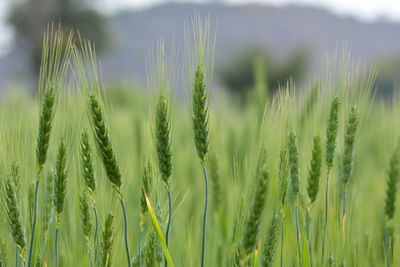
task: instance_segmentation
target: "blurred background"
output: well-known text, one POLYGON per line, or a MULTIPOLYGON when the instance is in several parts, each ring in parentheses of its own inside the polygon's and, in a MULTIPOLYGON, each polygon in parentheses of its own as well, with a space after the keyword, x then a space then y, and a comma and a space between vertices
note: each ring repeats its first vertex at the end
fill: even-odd
POLYGON ((186 1, 140 0, 0 0, 0 95, 18 89, 35 91, 40 62, 41 40, 44 29, 49 21, 61 22, 66 30, 73 28, 78 29, 83 36, 95 41, 105 85, 110 88, 117 88, 121 86, 138 90, 145 88, 146 75, 145 64, 149 49, 160 37, 165 39, 168 44, 174 37, 176 45, 183 44, 183 22, 197 10, 204 16, 210 16, 212 28, 217 24, 217 34, 215 68, 215 90, 228 92, 243 103, 255 86, 257 79, 265 80, 263 91, 272 95, 280 84, 284 84, 292 78, 300 88, 303 83, 312 81, 326 71, 327 59, 345 47, 350 56, 349 60, 366 67, 375 66, 379 73, 376 81, 377 95, 390 99, 400 81, 400 2, 388 0, 283 0, 260 0, 256 1, 240 0, 213 0, 186 1))

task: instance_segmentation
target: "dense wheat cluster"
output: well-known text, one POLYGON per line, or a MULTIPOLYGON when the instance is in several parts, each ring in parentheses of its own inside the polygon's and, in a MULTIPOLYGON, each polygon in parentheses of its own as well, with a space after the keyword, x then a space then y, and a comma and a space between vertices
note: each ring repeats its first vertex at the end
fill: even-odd
POLYGON ((45 33, 37 102, 22 93, 12 94, 1 100, 0 111, 1 183, 0 228, 0 266, 293 266, 400 266, 400 217, 398 213, 398 187, 400 176, 400 97, 394 96, 392 103, 373 97, 375 72, 352 67, 344 56, 332 61, 327 71, 328 75, 309 87, 298 88, 291 82, 281 86, 274 96, 249 103, 245 108, 235 108, 230 97, 213 90, 214 39, 210 22, 195 15, 184 27, 185 42, 182 54, 172 45, 168 53, 162 40, 149 53, 147 65, 148 93, 143 90, 108 90, 102 84, 93 44, 73 34, 66 36, 52 26, 45 33), (187 100, 176 99, 175 91, 182 86, 187 100))

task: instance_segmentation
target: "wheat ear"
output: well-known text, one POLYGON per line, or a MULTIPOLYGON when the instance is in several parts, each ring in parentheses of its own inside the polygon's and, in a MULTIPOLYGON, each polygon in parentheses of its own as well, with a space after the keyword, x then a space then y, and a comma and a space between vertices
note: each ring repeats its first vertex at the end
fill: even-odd
POLYGON ((303 267, 303 262, 301 250, 300 237, 300 232, 298 215, 299 211, 299 204, 300 182, 300 169, 299 162, 298 147, 296 134, 292 131, 291 131, 288 138, 289 161, 290 165, 290 172, 292 187, 293 196, 295 201, 295 209, 296 225, 297 241, 299 258, 300 266, 303 267))
POLYGON ((123 195, 120 188, 122 183, 122 179, 119 165, 116 158, 111 142, 105 122, 101 106, 95 95, 90 95, 89 100, 90 114, 92 125, 93 130, 95 135, 96 144, 102 160, 107 176, 109 180, 113 185, 118 194, 122 209, 124 217, 124 226, 125 246, 128 266, 131 267, 131 260, 129 248, 128 233, 128 225, 127 214, 124 200, 123 199, 123 195))
POLYGON ((313 206, 317 196, 319 189, 319 183, 321 172, 322 160, 322 156, 321 141, 319 136, 315 136, 313 140, 312 158, 311 159, 309 172, 308 179, 308 184, 307 189, 309 202, 308 205, 306 226, 307 238, 308 239, 310 263, 311 267, 313 266, 312 250, 312 242, 310 234, 311 224, 311 217, 313 206))
POLYGON ((95 218, 95 230, 93 244, 94 242, 95 264, 97 267, 98 251, 97 247, 98 225, 98 217, 96 203, 96 183, 93 164, 92 159, 92 148, 90 144, 88 130, 84 127, 81 140, 81 158, 82 170, 84 181, 89 192, 90 199, 93 205, 93 210, 95 218))
POLYGON ((56 266, 58 266, 58 239, 60 224, 61 215, 64 209, 67 181, 66 156, 66 147, 64 141, 61 141, 59 147, 57 156, 56 169, 56 173, 55 177, 54 186, 53 202, 56 215, 56 224, 55 247, 55 254, 56 266))
POLYGON ((93 267, 92 253, 91 246, 92 224, 89 209, 88 197, 86 192, 83 192, 79 198, 79 204, 81 217, 83 233, 87 242, 87 244, 89 251, 89 256, 91 264, 91 267, 93 267))
POLYGON ((279 229, 279 225, 281 218, 279 214, 280 213, 274 212, 273 216, 268 229, 266 238, 265 238, 263 250, 264 250, 262 258, 261 266, 266 267, 272 267, 273 265, 276 252, 276 248, 278 239, 279 229))
POLYGON ((397 145, 391 157, 389 167, 387 184, 385 204, 386 225, 385 228, 385 246, 386 262, 387 266, 390 266, 392 258, 393 252, 393 240, 394 242, 393 233, 393 219, 395 210, 395 206, 397 189, 397 185, 399 180, 400 174, 400 145, 397 145))
POLYGON ((337 95, 331 102, 329 116, 327 124, 326 141, 326 149, 325 154, 327 170, 326 182, 325 201, 325 219, 323 231, 322 243, 321 264, 323 265, 324 261, 325 243, 326 235, 328 220, 328 212, 329 190, 329 184, 330 172, 332 168, 336 149, 336 143, 338 127, 338 119, 340 104, 340 99, 337 95))
POLYGON ((266 203, 266 198, 268 187, 269 174, 267 166, 267 152, 265 148, 260 152, 256 173, 256 190, 253 202, 252 209, 251 207, 249 218, 247 219, 242 241, 238 249, 238 254, 236 255, 235 264, 239 266, 246 266, 256 246, 259 229, 259 225, 261 221, 261 217, 266 203))
POLYGON ((280 206, 281 226, 281 249, 280 262, 280 266, 283 267, 283 258, 284 236, 284 229, 285 213, 284 211, 286 200, 288 184, 288 159, 287 144, 284 144, 280 152, 280 158, 278 171, 279 191, 278 190, 280 206))
MULTIPOLYGON (((155 107, 154 126, 154 136, 158 167, 162 179, 165 184, 168 200, 168 219, 165 237, 167 247, 169 242, 169 237, 172 219, 172 206, 170 188, 170 180, 172 172, 171 128, 171 119, 172 117, 170 105, 174 89, 176 78, 176 63, 173 42, 169 56, 165 52, 164 41, 160 40, 157 45, 155 53, 152 49, 147 62, 147 73, 148 89, 154 93, 156 101, 155 107)), ((167 262, 165 260, 165 266, 167 266, 167 262)))
POLYGON ((344 155, 342 163, 343 171, 342 175, 343 189, 343 203, 342 218, 343 228, 344 230, 344 225, 346 212, 347 196, 347 189, 349 181, 352 177, 353 173, 354 157, 354 151, 355 139, 358 123, 358 113, 356 107, 352 106, 346 125, 345 135, 344 140, 344 155))
POLYGON ((105 222, 104 228, 102 233, 101 254, 101 266, 106 267, 107 267, 111 266, 112 252, 112 247, 114 239, 113 219, 114 219, 113 215, 109 214, 106 219, 105 222))
POLYGON ((184 32, 185 48, 183 57, 184 61, 183 77, 184 85, 188 90, 189 96, 188 100, 190 108, 188 108, 193 130, 195 147, 202 166, 205 185, 205 197, 203 217, 202 240, 201 267, 204 267, 205 259, 206 233, 207 210, 208 204, 208 181, 206 164, 209 147, 209 124, 208 126, 210 96, 212 88, 215 44, 215 37, 214 40, 214 47, 210 40, 210 24, 208 19, 203 20, 198 13, 192 19, 192 24, 193 32, 190 31, 187 23, 185 23, 184 32))
POLYGON ((38 194, 40 177, 42 170, 47 158, 47 153, 50 137, 55 109, 55 105, 57 93, 62 89, 67 74, 67 70, 71 53, 72 41, 72 32, 66 39, 63 35, 60 24, 56 30, 54 25, 50 25, 44 35, 43 40, 42 56, 39 80, 39 99, 41 103, 41 109, 40 113, 36 151, 37 164, 38 168, 34 194, 34 210, 32 223, 28 262, 28 267, 31 267, 33 246, 37 216, 37 198, 38 194))
POLYGON ((13 180, 7 179, 4 185, 4 196, 5 208, 7 216, 8 223, 10 228, 11 234, 17 246, 18 250, 18 255, 22 259, 24 266, 26 260, 25 256, 26 250, 26 242, 25 231, 23 226, 20 208, 20 202, 18 199, 15 184, 13 180))

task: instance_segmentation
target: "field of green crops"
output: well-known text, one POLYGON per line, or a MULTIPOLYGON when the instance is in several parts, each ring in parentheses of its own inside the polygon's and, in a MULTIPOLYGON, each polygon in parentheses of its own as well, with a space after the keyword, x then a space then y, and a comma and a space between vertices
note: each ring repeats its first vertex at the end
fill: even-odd
POLYGON ((299 89, 291 81, 283 85, 274 96, 266 96, 264 80, 256 75, 256 85, 245 108, 237 106, 232 98, 217 90, 212 90, 213 40, 208 34, 209 23, 196 17, 185 28, 185 40, 182 63, 159 42, 149 54, 147 90, 118 87, 108 90, 102 86, 95 54, 90 43, 51 30, 45 35, 38 96, 34 98, 23 92, 12 92, 0 101, 0 173, 1 189, 0 222, 0 266, 130 266, 164 266, 166 261, 171 266, 400 266, 399 205, 397 189, 400 176, 400 97, 394 96, 391 102, 374 96, 375 71, 352 66, 346 53, 330 61, 325 75, 299 89), (204 177, 208 178, 207 218, 204 212, 206 196, 204 177), (175 88, 185 89, 186 101, 178 97, 175 88), (170 221, 169 235, 166 227, 170 221))

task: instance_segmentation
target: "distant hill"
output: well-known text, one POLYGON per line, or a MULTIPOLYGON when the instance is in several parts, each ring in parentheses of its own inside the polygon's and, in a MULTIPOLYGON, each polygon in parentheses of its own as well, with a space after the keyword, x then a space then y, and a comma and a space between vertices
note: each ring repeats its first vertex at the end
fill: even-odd
MULTIPOLYGON (((379 57, 400 54, 400 23, 380 22, 365 23, 350 17, 341 17, 323 9, 303 6, 286 6, 280 7, 252 4, 236 6, 229 6, 221 4, 180 4, 170 3, 147 9, 122 12, 109 19, 109 26, 112 31, 113 46, 106 54, 101 57, 102 68, 105 81, 123 80, 145 82, 145 61, 148 54, 148 49, 161 37, 166 39, 168 44, 174 34, 176 45, 182 47, 183 35, 183 22, 197 11, 204 16, 209 15, 213 26, 217 23, 216 62, 216 69, 247 47, 255 46, 268 48, 279 58, 284 58, 300 47, 307 49, 311 55, 312 69, 316 70, 325 65, 327 55, 332 54, 344 41, 351 49, 353 58, 359 58, 368 63, 379 57)), ((5 57, 0 59, 0 74, 1 84, 10 77, 13 70, 7 67, 12 57, 5 57)))

